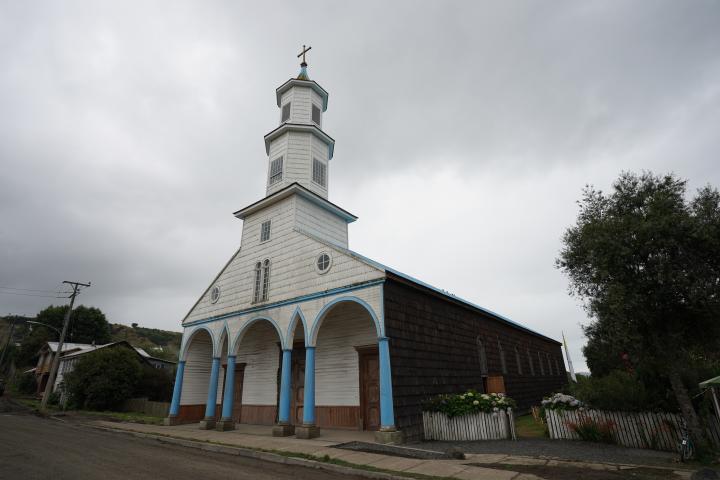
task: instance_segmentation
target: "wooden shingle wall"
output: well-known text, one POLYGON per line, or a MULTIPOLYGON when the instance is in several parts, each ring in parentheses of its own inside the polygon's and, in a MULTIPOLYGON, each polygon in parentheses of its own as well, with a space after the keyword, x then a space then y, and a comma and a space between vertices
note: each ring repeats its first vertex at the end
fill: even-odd
MULTIPOLYGON (((523 375, 518 374, 513 346, 522 345, 521 353, 528 347, 533 353, 538 351, 561 359, 560 344, 510 326, 481 313, 454 303, 439 296, 394 280, 387 279, 384 290, 384 309, 386 334, 390 339, 390 351, 396 424, 411 441, 422 437, 422 402, 435 395, 447 393, 461 393, 468 389, 483 390, 478 339, 484 343, 489 376, 502 375, 507 394, 517 401, 519 410, 526 410, 532 405, 539 404, 543 396, 559 389, 566 381, 566 373, 553 368, 552 373, 541 375, 537 365, 535 375, 530 375, 529 366, 523 365, 523 375), (507 374, 503 374, 498 346, 498 338, 504 348, 507 374)), ((523 362, 528 359, 520 355, 523 362)))

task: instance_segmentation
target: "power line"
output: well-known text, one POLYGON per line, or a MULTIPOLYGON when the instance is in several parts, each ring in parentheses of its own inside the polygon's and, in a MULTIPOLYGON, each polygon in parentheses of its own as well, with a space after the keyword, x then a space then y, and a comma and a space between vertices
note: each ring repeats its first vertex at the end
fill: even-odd
MULTIPOLYGON (((67 297, 54 295, 56 296, 37 294, 24 293, 16 292, 6 292, 0 291, 0 294, 10 295, 27 296, 33 297, 54 298, 69 298, 67 297)), ((59 293, 61 292, 56 292, 59 293)))
POLYGON ((14 287, 0 286, 0 289, 10 290, 21 291, 29 292, 50 293, 59 293, 58 290, 60 289, 48 290, 30 289, 18 288, 14 287))

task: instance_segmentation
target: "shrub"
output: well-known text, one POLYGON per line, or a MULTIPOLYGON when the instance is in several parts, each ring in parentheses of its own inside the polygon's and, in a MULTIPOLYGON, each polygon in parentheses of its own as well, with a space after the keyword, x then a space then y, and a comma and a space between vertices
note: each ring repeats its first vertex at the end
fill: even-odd
POLYGON ((543 410, 575 410, 583 407, 583 403, 574 397, 573 396, 561 393, 556 393, 543 399, 541 403, 543 410))
POLYGON ((615 424, 611 421, 599 421, 590 417, 585 415, 581 415, 580 419, 577 423, 573 422, 568 422, 568 426, 584 440, 598 442, 607 443, 616 444, 614 429, 615 424))
POLYGON ((431 412, 441 412, 451 417, 459 416, 482 412, 495 412, 509 408, 513 408, 515 404, 514 400, 501 393, 480 394, 473 390, 470 390, 462 394, 451 394, 441 395, 431 398, 423 404, 423 410, 431 412))
POLYGON ((96 410, 113 410, 121 406, 124 401, 130 398, 136 390, 142 374, 142 368, 136 352, 120 347, 104 348, 88 354, 80 358, 73 371, 67 374, 64 379, 71 406, 96 410))
POLYGON ((172 396, 174 379, 170 371, 165 369, 157 369, 145 364, 142 369, 142 374, 134 394, 139 397, 146 397, 152 401, 167 402, 171 400, 172 396))
POLYGON ((616 370, 602 377, 591 377, 583 379, 573 386, 572 390, 574 395, 589 406, 596 409, 610 411, 645 411, 657 409, 657 399, 651 397, 643 383, 638 380, 636 374, 624 371, 616 370))
POLYGON ((18 376, 15 382, 16 387, 19 393, 29 395, 37 393, 37 382, 34 373, 25 373, 19 376, 18 376))

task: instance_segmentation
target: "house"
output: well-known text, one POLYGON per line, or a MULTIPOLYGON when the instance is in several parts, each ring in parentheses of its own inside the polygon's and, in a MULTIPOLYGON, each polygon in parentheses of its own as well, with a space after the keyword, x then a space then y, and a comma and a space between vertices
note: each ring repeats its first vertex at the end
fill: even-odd
POLYGON ((432 395, 475 389, 486 392, 506 392, 525 410, 567 381, 560 342, 491 311, 349 250, 347 226, 358 218, 328 199, 330 168, 335 142, 324 130, 323 115, 328 105, 328 92, 309 78, 304 60, 299 74, 275 89, 280 124, 264 137, 267 160, 266 196, 233 214, 243 222, 241 245, 182 320, 183 336, 168 424, 199 421, 201 428, 233 429, 236 423, 274 425, 273 434, 312 438, 323 428, 375 430, 378 441, 393 442, 422 437, 421 403, 432 395))
MULTIPOLYGON (((143 363, 159 369, 174 369, 175 362, 153 357, 141 348, 132 346, 126 341, 119 341, 101 345, 73 343, 64 343, 58 366, 58 370, 51 391, 57 391, 62 382, 64 375, 72 371, 80 358, 85 355, 104 348, 128 348, 135 352, 143 363)), ((48 342, 40 349, 38 363, 35 369, 35 373, 38 380, 38 395, 42 395, 46 387, 53 358, 58 349, 58 342, 48 342)))

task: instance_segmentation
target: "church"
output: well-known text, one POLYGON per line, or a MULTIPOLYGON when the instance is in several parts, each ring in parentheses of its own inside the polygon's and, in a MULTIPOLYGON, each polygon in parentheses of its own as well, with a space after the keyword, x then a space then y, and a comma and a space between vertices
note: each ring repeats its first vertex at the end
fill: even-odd
POLYGON ((273 435, 313 439, 325 429, 372 430, 380 443, 422 440, 422 402, 435 395, 475 389, 482 392, 504 392, 517 401, 519 410, 526 410, 567 381, 560 343, 503 316, 370 259, 348 248, 348 225, 358 217, 330 201, 328 193, 335 141, 326 131, 322 118, 328 107, 328 91, 309 77, 304 47, 300 73, 275 89, 280 124, 264 136, 267 159, 266 196, 234 213, 243 223, 241 245, 182 320, 183 335, 172 401, 166 424, 197 422, 203 429, 233 430, 238 423, 271 426, 273 435))

